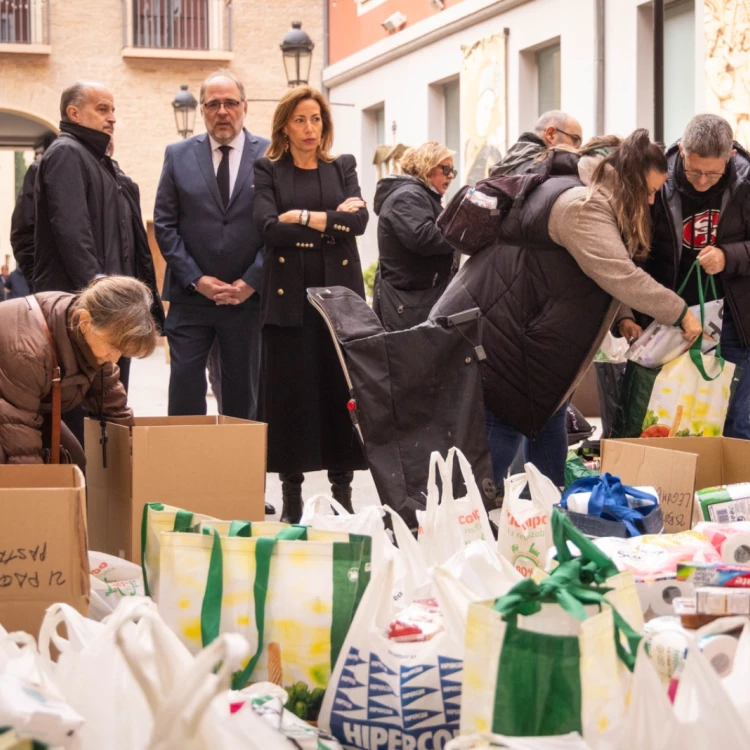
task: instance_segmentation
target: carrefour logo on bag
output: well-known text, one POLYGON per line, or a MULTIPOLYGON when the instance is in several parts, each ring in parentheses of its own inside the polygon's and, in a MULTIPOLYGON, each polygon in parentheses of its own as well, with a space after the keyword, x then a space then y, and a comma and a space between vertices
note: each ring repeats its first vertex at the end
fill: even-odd
POLYGON ((475 509, 471 514, 465 515, 459 515, 459 524, 466 525, 478 522, 480 521, 480 514, 478 509, 475 509))

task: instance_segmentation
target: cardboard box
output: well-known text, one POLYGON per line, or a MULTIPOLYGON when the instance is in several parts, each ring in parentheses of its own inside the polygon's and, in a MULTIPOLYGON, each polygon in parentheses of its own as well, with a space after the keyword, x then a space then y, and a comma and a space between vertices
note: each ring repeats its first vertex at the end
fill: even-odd
POLYGON ((635 438, 602 441, 602 471, 620 476, 623 482, 630 485, 651 485, 657 488, 664 511, 665 531, 670 533, 690 529, 697 520, 702 520, 694 506, 694 494, 696 490, 719 485, 750 481, 750 441, 719 437, 686 438, 635 438))
POLYGON ((267 424, 225 417, 207 416, 136 418, 133 428, 107 424, 107 469, 103 467, 100 425, 96 420, 85 420, 85 440, 87 460, 88 516, 91 549, 119 556, 138 563, 140 556, 142 510, 145 503, 158 502, 228 520, 262 521, 264 517, 267 424))
POLYGON ((83 614, 88 616, 89 596, 89 575, 85 505, 85 480, 77 466, 21 465, 0 465, 0 506, 3 512, 3 521, 0 525, 0 624, 8 631, 22 630, 37 637, 46 608, 57 602, 67 603, 83 614))

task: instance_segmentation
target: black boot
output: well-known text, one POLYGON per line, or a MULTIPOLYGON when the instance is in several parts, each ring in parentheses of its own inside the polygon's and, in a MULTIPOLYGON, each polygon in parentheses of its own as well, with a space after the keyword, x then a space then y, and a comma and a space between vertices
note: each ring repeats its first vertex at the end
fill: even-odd
POLYGON ((351 500, 352 494, 351 484, 332 484, 331 486, 333 498, 337 501, 350 513, 354 513, 351 500))
POLYGON ((299 523, 302 513, 302 485, 303 475, 280 475, 282 480, 282 497, 283 505, 280 520, 284 523, 295 524, 299 523))

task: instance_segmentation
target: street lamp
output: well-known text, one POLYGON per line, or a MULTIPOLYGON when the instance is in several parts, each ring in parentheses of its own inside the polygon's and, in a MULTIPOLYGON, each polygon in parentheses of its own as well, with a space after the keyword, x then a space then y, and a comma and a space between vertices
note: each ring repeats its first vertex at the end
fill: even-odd
POLYGON ((180 90, 176 95, 172 103, 178 133, 182 136, 183 139, 192 135, 198 103, 194 96, 189 92, 187 84, 182 84, 180 90))
POLYGON ((301 29, 302 23, 298 21, 293 21, 291 30, 285 36, 280 46, 283 54, 283 59, 288 85, 292 87, 308 84, 312 54, 315 45, 307 33, 301 29))

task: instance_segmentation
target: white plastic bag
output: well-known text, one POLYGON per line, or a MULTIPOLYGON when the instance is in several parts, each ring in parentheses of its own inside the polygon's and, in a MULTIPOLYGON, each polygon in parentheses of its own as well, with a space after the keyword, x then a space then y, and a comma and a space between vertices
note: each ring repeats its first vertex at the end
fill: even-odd
POLYGON ((493 599, 506 594, 515 585, 524 578, 506 558, 497 553, 496 544, 483 540, 478 540, 471 543, 438 568, 448 572, 464 585, 477 597, 483 599, 493 599))
MULTIPOLYGON (((571 733, 567 735, 544 737, 510 737, 489 733, 481 733, 459 737, 453 740, 445 746, 444 750, 490 750, 496 748, 506 750, 591 750, 579 733, 571 733)), ((645 746, 637 750, 646 750, 645 746)))
POLYGON ((0 626, 0 726, 12 728, 19 738, 27 738, 54 746, 69 747, 76 741, 85 719, 66 703, 42 667, 34 638, 28 634, 20 632, 8 634, 0 626))
POLYGON ((315 529, 344 532, 372 537, 372 552, 371 557, 372 571, 375 572, 387 556, 393 556, 393 545, 387 535, 383 522, 384 511, 380 505, 367 505, 357 513, 351 514, 336 500, 324 494, 317 494, 305 501, 303 513, 299 524, 309 526, 315 529), (337 515, 322 512, 325 506, 336 511, 337 515))
POLYGON ((379 573, 374 576, 364 594, 342 649, 323 701, 318 724, 334 735, 347 750, 370 750, 374 747, 428 747, 441 748, 458 733, 464 645, 461 605, 462 598, 470 595, 445 572, 439 573, 435 593, 444 617, 444 630, 423 642, 396 642, 386 636, 395 613, 391 596, 393 584, 393 563, 388 560, 379 573))
POLYGON ((488 517, 470 463, 459 449, 454 447, 450 449, 445 460, 436 451, 431 454, 425 512, 417 511, 419 525, 419 542, 423 549, 428 565, 440 565, 470 542, 480 539, 490 541, 494 539, 488 517), (456 499, 453 495, 453 474, 456 458, 468 493, 464 498, 456 499), (437 489, 436 475, 439 470, 441 479, 441 493, 437 489))
POLYGON ((100 621, 113 612, 123 597, 136 596, 144 596, 143 572, 139 565, 105 553, 89 551, 88 556, 90 572, 91 595, 89 616, 91 620, 100 621))
POLYGON ((550 479, 542 474, 532 463, 526 463, 524 474, 513 475, 505 480, 505 493, 498 531, 498 551, 525 577, 530 577, 536 568, 544 569, 549 551, 553 546, 551 523, 553 508, 560 500, 560 492, 550 479), (527 500, 520 497, 528 482, 531 499, 527 500))
MULTIPOLYGON (((87 720, 81 734, 80 750, 139 750, 146 747, 151 733, 152 722, 148 704, 115 644, 116 633, 121 623, 144 612, 153 611, 155 606, 149 598, 131 597, 124 600, 104 624, 88 620, 71 608, 59 604, 49 608, 42 625, 39 644, 42 661, 50 672, 59 691, 70 705, 87 720), (54 644, 61 653, 56 663, 51 660, 50 643, 54 644), (63 623, 66 627, 68 638, 63 638, 56 630, 63 623)), ((172 636, 178 647, 183 648, 176 636, 172 636)))
MULTIPOLYGON (((153 732, 147 746, 148 750, 230 750, 243 748, 249 750, 292 750, 293 745, 255 714, 248 703, 235 714, 231 714, 229 686, 233 672, 240 669, 251 653, 249 643, 242 635, 231 633, 222 634, 209 646, 201 651, 194 660, 187 654, 186 669, 181 670, 178 684, 170 679, 165 684, 144 669, 144 653, 138 646, 138 642, 126 628, 120 628, 117 639, 117 644, 148 701, 153 718, 153 732)), ((155 634, 162 630, 162 624, 152 613, 149 618, 155 634)), ((157 664, 167 657, 156 649, 151 653, 157 664)), ((169 664, 163 664, 157 673, 164 674, 169 672, 169 664)))
MULTIPOLYGON (((682 331, 679 327, 664 325, 654 321, 643 332, 639 338, 632 343, 625 356, 629 359, 648 368, 655 368, 663 366, 685 353, 690 347, 690 343, 683 338, 682 331)), ((704 337, 701 344, 701 350, 704 354, 713 350, 718 342, 722 327, 723 307, 723 300, 715 300, 705 303, 704 337)), ((700 305, 690 306, 690 310, 699 320, 701 316, 700 305)))

